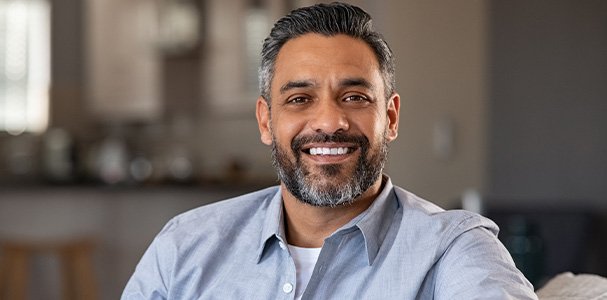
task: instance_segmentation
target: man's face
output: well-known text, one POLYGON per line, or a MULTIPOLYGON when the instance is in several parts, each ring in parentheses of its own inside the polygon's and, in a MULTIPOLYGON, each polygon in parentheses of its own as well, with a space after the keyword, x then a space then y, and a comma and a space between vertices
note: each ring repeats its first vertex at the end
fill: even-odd
POLYGON ((307 34, 286 42, 278 54, 271 86, 271 108, 260 98, 257 103, 257 116, 263 142, 272 146, 274 163, 282 183, 293 196, 306 203, 317 206, 332 206, 352 202, 380 179, 387 152, 387 143, 396 138, 398 120, 399 98, 396 94, 386 101, 383 82, 378 63, 372 49, 363 41, 343 35, 328 37, 316 34, 307 34))

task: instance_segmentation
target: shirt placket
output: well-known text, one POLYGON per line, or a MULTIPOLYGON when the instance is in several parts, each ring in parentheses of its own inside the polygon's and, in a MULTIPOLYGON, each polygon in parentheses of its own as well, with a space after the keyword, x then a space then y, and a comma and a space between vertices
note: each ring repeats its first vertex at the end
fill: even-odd
POLYGON ((314 268, 312 275, 304 292, 301 300, 308 299, 323 299, 324 292, 318 289, 326 274, 327 270, 330 266, 330 263, 336 260, 340 246, 347 241, 346 235, 339 233, 326 239, 314 268))
POLYGON ((288 249, 285 242, 279 238, 278 244, 281 250, 282 257, 288 261, 284 266, 287 266, 285 270, 283 275, 281 276, 281 280, 278 286, 279 290, 277 294, 282 296, 281 299, 295 299, 296 277, 296 269, 295 264, 292 258, 289 253, 288 249))

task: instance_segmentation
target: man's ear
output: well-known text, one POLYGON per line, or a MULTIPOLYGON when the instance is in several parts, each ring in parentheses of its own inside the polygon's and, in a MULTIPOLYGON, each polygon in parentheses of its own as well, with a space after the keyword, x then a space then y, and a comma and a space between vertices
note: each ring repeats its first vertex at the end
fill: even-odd
POLYGON ((389 98, 387 105, 387 120, 388 122, 386 138, 390 142, 396 139, 398 135, 398 125, 399 121, 400 103, 400 98, 399 94, 395 93, 389 98))
POLYGON ((268 145, 272 145, 272 137, 270 121, 270 108, 266 100, 261 96, 257 98, 256 109, 256 116, 261 136, 261 140, 264 144, 268 145))

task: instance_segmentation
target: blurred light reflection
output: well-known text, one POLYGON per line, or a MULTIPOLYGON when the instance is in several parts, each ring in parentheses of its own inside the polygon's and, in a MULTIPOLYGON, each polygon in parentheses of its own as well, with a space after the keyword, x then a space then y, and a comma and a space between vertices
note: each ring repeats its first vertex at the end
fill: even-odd
POLYGON ((26 131, 40 132, 45 130, 48 122, 48 93, 50 78, 50 13, 49 4, 44 0, 1 0, 0 6, 0 131, 4 130, 13 135, 18 135, 26 131))

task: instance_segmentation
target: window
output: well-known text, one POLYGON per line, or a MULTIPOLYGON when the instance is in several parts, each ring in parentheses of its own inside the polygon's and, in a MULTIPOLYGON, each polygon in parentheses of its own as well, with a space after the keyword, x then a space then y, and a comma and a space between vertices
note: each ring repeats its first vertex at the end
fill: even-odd
POLYGON ((45 130, 48 122, 48 118, 50 71, 50 9, 47 0, 0 0, 0 131, 5 131, 15 135, 25 132, 40 132, 45 130))

